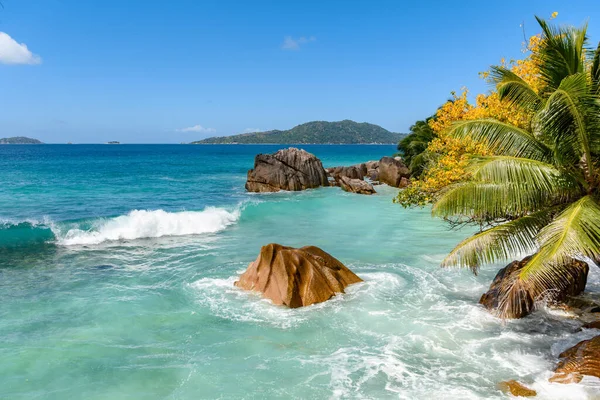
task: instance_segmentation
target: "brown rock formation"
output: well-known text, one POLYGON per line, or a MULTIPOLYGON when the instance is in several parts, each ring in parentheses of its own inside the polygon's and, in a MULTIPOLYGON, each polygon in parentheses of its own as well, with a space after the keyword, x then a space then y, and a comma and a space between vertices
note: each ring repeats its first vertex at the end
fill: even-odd
POLYGON ((281 190, 296 191, 323 186, 329 186, 327 176, 320 160, 312 154, 300 149, 294 148, 279 150, 279 151, 272 155, 266 154, 260 154, 255 157, 254 169, 248 171, 247 181, 245 186, 248 191, 255 192, 276 192, 281 190))
POLYGON ((582 326, 582 329, 599 329, 600 331, 600 320, 595 320, 597 321, 592 321, 587 323, 582 326))
MULTIPOLYGON (((521 270, 531 258, 531 255, 520 261, 514 261, 498 272, 492 283, 488 292, 484 293, 479 302, 492 311, 497 310, 502 293, 506 293, 509 289, 517 280, 517 276, 521 270)), ((588 265, 584 262, 573 259, 569 271, 571 271, 571 276, 565 278, 570 279, 570 284, 566 290, 556 290, 551 293, 546 293, 546 298, 552 302, 562 302, 569 296, 574 296, 578 295, 584 291, 587 280, 587 276, 589 269, 588 265)), ((506 318, 521 318, 527 315, 533 310, 534 304, 537 299, 534 294, 523 288, 517 301, 521 304, 514 304, 506 318)))
POLYGON ((537 395, 537 391, 530 389, 522 384, 514 380, 508 380, 510 381, 505 381, 498 384, 498 388, 503 392, 507 394, 511 394, 517 397, 532 397, 537 395))
POLYGON ((367 173, 366 167, 364 169, 360 166, 364 166, 364 164, 360 164, 358 165, 345 167, 343 166, 329 168, 326 170, 329 174, 331 176, 336 180, 342 177, 346 177, 352 179, 362 179, 367 173))
POLYGON ((383 157, 379 162, 378 173, 379 171, 379 181, 380 181, 394 187, 400 187, 401 182, 403 178, 410 178, 410 173, 409 169, 405 166, 403 162, 397 159, 390 157, 383 157))
POLYGON ((581 381, 584 375, 594 376, 600 378, 600 335, 589 340, 585 340, 568 349, 559 355, 560 360, 554 371, 556 373, 549 379, 551 382, 566 383, 577 383, 581 381))
POLYGON ((379 173, 378 169, 369 169, 367 173, 367 177, 371 180, 374 181, 379 181, 379 173))
POLYGON ((337 180, 340 186, 344 191, 361 194, 365 194, 370 195, 376 193, 375 189, 371 184, 367 182, 362 179, 351 179, 347 177, 343 176, 337 180))
POLYGON ((344 289, 351 284, 363 281, 335 258, 317 247, 309 246, 298 248, 287 247, 272 243, 262 247, 259 255, 255 261, 250 264, 234 285, 243 289, 258 291, 275 304, 296 308, 326 301, 338 293, 344 293, 344 289))

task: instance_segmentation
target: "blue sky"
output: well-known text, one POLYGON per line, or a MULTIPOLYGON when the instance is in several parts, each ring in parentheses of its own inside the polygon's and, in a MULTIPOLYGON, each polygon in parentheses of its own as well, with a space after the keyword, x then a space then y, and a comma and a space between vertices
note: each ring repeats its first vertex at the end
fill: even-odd
POLYGON ((378 124, 391 131, 405 132, 414 121, 428 116, 455 90, 467 85, 473 93, 489 90, 477 74, 503 58, 519 58, 523 36, 520 25, 524 21, 528 36, 538 32, 533 15, 548 16, 554 11, 560 12, 556 22, 580 24, 589 18, 592 43, 600 41, 600 7, 597 1, 435 1, 298 1, 14 0, 3 0, 4 8, 0 10, 0 100, 0 137, 24 135, 50 142, 96 143, 111 140, 132 143, 179 143, 216 135, 227 135, 254 129, 286 129, 307 121, 350 119, 378 124))

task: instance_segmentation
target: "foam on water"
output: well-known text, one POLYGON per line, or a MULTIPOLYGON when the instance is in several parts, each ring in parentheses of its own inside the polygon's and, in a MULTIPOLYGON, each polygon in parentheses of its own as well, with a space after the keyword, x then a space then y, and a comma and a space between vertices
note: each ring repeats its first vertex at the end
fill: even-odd
MULTIPOLYGON (((560 351, 600 333, 597 329, 579 331, 581 323, 565 313, 543 308, 521 321, 500 321, 477 303, 502 264, 482 268, 478 277, 465 270, 441 270, 438 265, 455 245, 473 232, 449 230, 426 209, 403 209, 391 202, 397 190, 379 185, 376 196, 351 195, 331 187, 295 193, 247 194, 244 190, 245 175, 257 153, 270 153, 276 149, 262 146, 54 146, 0 148, 3 171, 0 193, 0 213, 11 220, 0 220, 0 352, 0 398, 133 398, 166 399, 231 398, 506 399, 496 386, 501 380, 516 379, 538 391, 540 399, 595 399, 600 390, 599 380, 587 377, 578 386, 548 383, 560 351), (293 310, 273 305, 257 294, 238 289, 232 284, 265 244, 272 242, 293 246, 316 245, 339 259, 365 280, 325 303, 293 310), (3 153, 17 151, 16 158, 3 153), (251 201, 260 203, 243 209, 251 201)), ((328 165, 349 165, 393 153, 394 148, 322 146, 312 151, 328 165)), ((591 267, 585 296, 597 298, 600 287, 600 269, 591 267)))
MULTIPOLYGON (((544 399, 591 399, 599 387, 595 379, 587 379, 580 385, 561 385, 547 382, 555 361, 543 349, 552 347, 553 356, 575 343, 593 336, 596 332, 557 334, 556 326, 544 326, 552 315, 540 311, 526 321, 501 322, 472 301, 458 299, 448 300, 464 289, 459 285, 444 282, 444 272, 433 273, 401 264, 389 264, 384 268, 390 272, 370 271, 370 267, 352 267, 365 282, 348 287, 347 293, 319 305, 293 310, 275 306, 255 293, 246 292, 234 287, 235 276, 226 279, 202 278, 189 285, 192 295, 201 307, 208 307, 214 316, 239 323, 280 329, 291 332, 319 329, 324 320, 333 332, 344 332, 340 340, 346 344, 356 342, 355 346, 335 347, 330 353, 310 355, 296 354, 294 360, 307 368, 317 370, 302 383, 308 387, 326 379, 332 399, 353 398, 371 398, 368 394, 373 388, 384 388, 388 397, 409 399, 434 397, 467 399, 504 398, 500 391, 489 391, 501 380, 493 376, 498 372, 522 380, 544 399), (465 369, 465 365, 477 366, 478 373, 465 369)), ((558 324, 565 323, 562 315, 554 315, 558 324)))
POLYGON ((77 228, 69 229, 65 234, 57 233, 58 244, 66 246, 77 245, 89 245, 98 244, 108 241, 130 240, 144 238, 156 238, 166 236, 177 236, 216 233, 237 222, 241 214, 240 208, 230 211, 222 208, 208 207, 202 211, 167 212, 163 210, 134 210, 123 216, 95 221, 92 228, 88 230, 84 230, 77 228))

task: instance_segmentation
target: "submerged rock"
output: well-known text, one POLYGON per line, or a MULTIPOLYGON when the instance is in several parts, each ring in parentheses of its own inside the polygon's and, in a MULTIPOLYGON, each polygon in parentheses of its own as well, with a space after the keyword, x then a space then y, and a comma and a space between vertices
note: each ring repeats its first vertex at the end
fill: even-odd
POLYGON ((582 326, 582 329, 599 329, 600 331, 600 320, 595 320, 597 321, 592 321, 587 323, 582 326))
POLYGON ((254 169, 248 171, 247 177, 247 181, 245 186, 248 191, 255 192, 276 192, 281 190, 296 191, 323 186, 329 186, 327 176, 321 162, 316 156, 301 149, 293 148, 289 148, 280 150, 273 154, 260 154, 255 157, 254 169))
POLYGON ((273 243, 262 247, 259 255, 255 261, 251 263, 234 286, 247 290, 252 290, 260 292, 275 304, 296 308, 326 301, 338 293, 344 293, 344 289, 351 284, 363 281, 346 267, 341 262, 319 248, 312 246, 297 248, 288 247, 273 243))
POLYGON ((384 157, 379 161, 378 174, 378 180, 382 182, 394 187, 401 187, 402 178, 406 178, 406 184, 408 183, 408 179, 410 176, 410 170, 406 167, 402 161, 396 158, 388 157, 384 157))
POLYGON ((347 177, 343 176, 337 180, 340 186, 344 191, 361 194, 365 194, 370 195, 376 193, 375 189, 371 184, 367 182, 362 179, 351 179, 347 177))
MULTIPOLYGON (((483 294, 479 302, 485 306, 488 310, 497 311, 502 294, 508 292, 512 285, 518 282, 518 274, 531 258, 531 255, 520 261, 514 261, 499 271, 493 281, 488 291, 483 294)), ((589 268, 587 263, 573 259, 569 269, 571 276, 566 277, 569 281, 569 286, 565 289, 557 289, 544 295, 549 302, 562 302, 569 296, 574 296, 578 295, 584 291, 586 285, 589 268)), ((519 295, 512 301, 519 302, 511 306, 505 318, 521 318, 529 314, 533 309, 535 301, 538 300, 533 293, 525 288, 521 288, 519 295)))
POLYGON ((581 381, 584 375, 594 376, 600 378, 600 335, 589 340, 585 340, 566 350, 559 355, 560 360, 554 371, 556 373, 548 380, 552 382, 565 383, 577 383, 581 381))
POLYGON ((505 381, 498 384, 498 388, 503 392, 507 394, 510 394, 517 397, 532 397, 537 395, 537 392, 525 386, 517 381, 513 380, 508 380, 510 381, 505 381))

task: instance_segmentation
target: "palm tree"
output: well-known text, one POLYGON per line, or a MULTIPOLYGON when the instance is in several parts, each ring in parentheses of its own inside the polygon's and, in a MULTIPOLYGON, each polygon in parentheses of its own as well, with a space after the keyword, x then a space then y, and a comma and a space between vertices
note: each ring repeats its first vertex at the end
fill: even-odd
POLYGON ((538 63, 542 89, 536 91, 520 77, 503 67, 494 67, 492 77, 501 98, 515 107, 528 110, 533 114, 530 129, 522 129, 494 120, 473 120, 455 124, 449 133, 459 138, 469 137, 484 144, 493 156, 473 158, 469 168, 472 179, 446 188, 433 206, 433 214, 452 220, 476 222, 488 228, 460 243, 443 261, 443 266, 464 266, 476 272, 480 265, 508 259, 519 255, 535 253, 500 299, 499 314, 504 317, 518 311, 519 301, 525 290, 537 297, 547 290, 564 289, 569 284, 572 258, 590 258, 597 261, 600 251, 600 46, 594 51, 587 49, 586 24, 581 28, 551 26, 537 17, 542 30, 541 46, 534 55, 538 63))
POLYGON ((417 177, 421 175, 428 161, 426 150, 429 143, 434 139, 435 135, 428 122, 430 118, 418 121, 413 125, 410 128, 411 133, 400 141, 397 148, 401 152, 406 163, 409 167, 413 177, 417 177))

